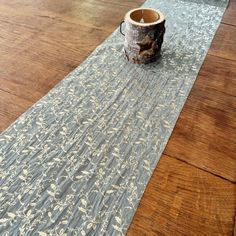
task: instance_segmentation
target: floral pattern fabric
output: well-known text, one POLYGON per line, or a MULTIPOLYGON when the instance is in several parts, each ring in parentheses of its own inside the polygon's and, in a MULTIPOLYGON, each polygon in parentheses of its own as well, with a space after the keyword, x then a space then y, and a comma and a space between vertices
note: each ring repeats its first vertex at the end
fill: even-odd
POLYGON ((159 9, 166 15, 166 29, 161 58, 158 62, 146 65, 135 65, 127 61, 122 51, 124 37, 117 30, 103 43, 85 61, 0 135, 0 235, 64 235, 124 235, 127 230, 147 184, 169 138, 181 110, 191 89, 225 9, 227 2, 223 1, 160 0, 149 0, 143 5, 159 9))

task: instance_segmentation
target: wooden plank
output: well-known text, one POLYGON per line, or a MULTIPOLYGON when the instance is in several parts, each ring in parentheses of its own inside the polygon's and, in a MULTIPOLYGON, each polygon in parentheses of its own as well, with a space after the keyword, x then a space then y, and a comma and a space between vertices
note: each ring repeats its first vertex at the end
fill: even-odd
POLYGON ((236 9, 236 0, 230 0, 229 3, 229 4, 222 19, 222 23, 236 26, 236 13, 235 15, 236 9))
POLYGON ((178 121, 164 152, 166 154, 177 158, 227 179, 236 182, 236 95, 236 61, 225 60, 214 56, 207 56, 200 72, 200 74, 181 113, 178 121))
POLYGON ((105 31, 112 32, 115 28, 120 23, 123 18, 125 13, 132 8, 137 7, 142 4, 145 0, 127 1, 102 1, 98 0, 82 1, 72 0, 68 1, 60 0, 59 1, 55 0, 49 2, 45 0, 33 1, 28 1, 24 0, 24 2, 14 0, 16 1, 4 1, 0 6, 0 10, 2 9, 3 20, 6 21, 6 20, 20 24, 32 26, 34 27, 34 21, 58 21, 62 20, 67 22, 80 24, 85 26, 104 30, 105 31), (36 19, 26 22, 25 18, 32 18, 33 15, 36 19), (13 15, 13 19, 9 15, 10 11, 13 15), (24 17, 22 16, 22 12, 24 13, 24 17), (3 13, 5 12, 9 14, 3 13))
POLYGON ((0 77, 1 90, 5 92, 9 93, 16 96, 16 98, 17 100, 17 97, 22 98, 32 103, 34 103, 40 99, 42 96, 43 98, 44 93, 34 90, 22 84, 20 84, 16 82, 5 79, 0 77))
POLYGON ((0 114, 0 130, 4 130, 5 128, 10 126, 18 117, 12 118, 14 117, 7 116, 4 114, 5 115, 0 114))
POLYGON ((7 127, 12 123, 23 113, 29 108, 31 107, 32 103, 27 100, 16 96, 2 90, 0 90, 0 115, 0 129, 2 130, 7 127), (14 111, 13 113, 10 111, 14 111))
POLYGON ((5 87, 10 86, 9 83, 13 83, 18 84, 26 88, 31 89, 31 93, 39 92, 45 94, 59 81, 68 73, 71 68, 68 64, 67 72, 65 67, 65 71, 61 71, 52 65, 45 65, 42 58, 36 54, 32 53, 31 55, 26 53, 28 55, 23 55, 24 51, 19 58, 17 55, 15 58, 11 57, 8 61, 4 55, 0 59, 1 68, 0 66, 1 80, 6 81, 6 84, 0 83, 0 90, 6 90, 14 95, 17 92, 5 87))
POLYGON ((209 51, 208 53, 211 55, 217 56, 223 58, 231 60, 236 60, 236 46, 235 48, 236 42, 236 27, 231 25, 229 25, 221 24, 217 31, 209 51))
MULTIPOLYGON (((86 27, 81 25, 58 21, 58 22, 48 26, 42 31, 29 36, 23 37, 21 41, 19 38, 20 32, 24 32, 25 28, 21 26, 17 26, 19 33, 17 34, 13 34, 15 27, 11 28, 11 24, 4 23, 0 22, 0 34, 3 28, 4 30, 9 32, 4 32, 0 41, 0 45, 2 45, 2 49, 8 60, 6 63, 12 65, 11 60, 14 60, 29 64, 38 64, 49 68, 47 69, 55 69, 63 71, 65 67, 68 71, 68 64, 70 70, 76 66, 84 60, 88 54, 92 52, 99 43, 106 37, 108 33, 104 33, 103 31, 86 27), (8 36, 10 40, 8 43, 8 36)), ((1 59, 1 63, 5 63, 5 58, 1 59)), ((6 74, 6 67, 4 64, 4 70, 6 74)))
POLYGON ((235 220, 234 231, 233 235, 235 236, 236 234, 236 217, 235 215, 235 220))
POLYGON ((204 81, 197 79, 195 84, 193 88, 194 90, 196 86, 203 89, 207 90, 212 88, 213 89, 231 96, 236 96, 235 90, 236 84, 236 62, 234 61, 224 59, 213 56, 212 56, 208 54, 205 60, 199 73, 200 76, 204 77, 204 81))
POLYGON ((234 184, 187 164, 167 156, 163 155, 149 183, 128 231, 128 236, 132 236, 177 235, 227 235, 232 235, 234 226, 234 217, 236 205, 236 198, 235 194, 236 188, 234 184))
POLYGON ((235 236, 236 234, 236 217, 235 215, 235 220, 234 231, 233 235, 235 236))

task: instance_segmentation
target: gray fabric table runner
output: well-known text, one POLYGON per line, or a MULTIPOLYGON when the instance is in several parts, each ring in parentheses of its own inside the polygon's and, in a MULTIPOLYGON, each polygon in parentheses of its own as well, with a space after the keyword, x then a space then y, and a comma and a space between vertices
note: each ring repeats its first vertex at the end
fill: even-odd
POLYGON ((159 62, 146 65, 135 65, 127 61, 122 51, 124 37, 117 30, 88 57, 85 61, 0 135, 0 187, 0 235, 123 235, 127 230, 147 184, 169 138, 181 110, 194 82, 227 5, 227 1, 149 0, 143 6, 160 9, 166 15, 166 31, 162 53, 162 58, 159 62))

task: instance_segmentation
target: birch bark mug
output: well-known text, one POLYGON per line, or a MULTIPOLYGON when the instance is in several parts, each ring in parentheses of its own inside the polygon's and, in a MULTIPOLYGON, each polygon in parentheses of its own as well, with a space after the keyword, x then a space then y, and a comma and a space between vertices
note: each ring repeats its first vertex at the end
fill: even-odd
POLYGON ((158 10, 150 8, 138 8, 130 11, 125 15, 124 21, 121 22, 120 27, 120 32, 125 36, 124 45, 124 51, 127 59, 135 63, 141 64, 146 64, 155 61, 159 58, 164 36, 165 30, 165 18, 163 14, 158 10), (124 34, 122 31, 122 24, 125 23, 124 30, 124 34))

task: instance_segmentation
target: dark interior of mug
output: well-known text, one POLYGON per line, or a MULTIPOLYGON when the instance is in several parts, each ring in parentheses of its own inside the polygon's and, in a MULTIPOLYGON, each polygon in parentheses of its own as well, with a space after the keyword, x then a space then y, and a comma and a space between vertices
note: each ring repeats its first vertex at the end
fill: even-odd
POLYGON ((130 14, 130 18, 134 21, 142 23, 151 23, 155 22, 160 18, 159 14, 155 11, 150 9, 139 9, 134 11, 130 14))

